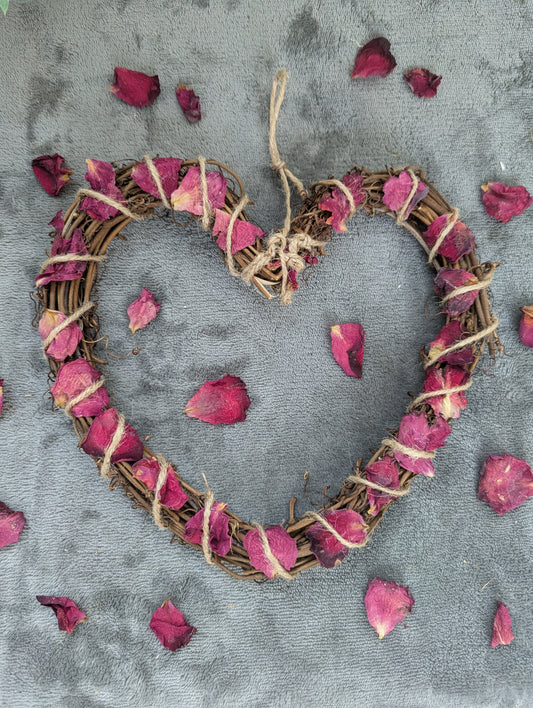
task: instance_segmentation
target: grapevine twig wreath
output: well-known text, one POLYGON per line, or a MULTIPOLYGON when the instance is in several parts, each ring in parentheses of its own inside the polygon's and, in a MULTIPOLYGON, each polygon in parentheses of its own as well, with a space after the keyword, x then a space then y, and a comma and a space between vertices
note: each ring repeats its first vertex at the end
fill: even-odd
MULTIPOLYGON (((263 240, 264 233, 252 244, 232 254, 232 234, 249 221, 245 208, 250 202, 236 173, 221 163, 201 157, 178 162, 174 191, 187 176, 197 178, 200 213, 193 214, 205 230, 214 233, 214 221, 223 220, 221 250, 231 274, 251 283, 268 299, 278 294, 283 305, 291 301, 298 272, 315 264, 332 237, 332 228, 345 231, 344 220, 359 211, 367 215, 388 214, 414 237, 428 255, 428 262, 437 272, 435 288, 441 299, 447 322, 437 340, 421 356, 424 368, 431 371, 441 383, 418 395, 411 403, 405 417, 416 422, 417 434, 402 431, 402 425, 383 441, 366 466, 359 459, 354 474, 347 477, 336 495, 318 512, 308 512, 300 519, 294 518, 294 498, 289 502, 290 518, 286 525, 267 528, 243 520, 217 501, 207 484, 204 492, 192 488, 165 458, 145 447, 133 461, 118 454, 129 436, 135 433, 116 409, 108 408, 96 417, 75 416, 75 406, 92 396, 105 383, 102 376, 64 406, 83 447, 94 420, 108 438, 101 452, 85 446, 113 490, 119 483, 135 504, 151 513, 159 527, 169 529, 175 539, 200 549, 209 563, 217 565, 235 578, 259 580, 279 576, 289 579, 318 563, 333 568, 352 548, 365 545, 391 502, 406 494, 416 473, 432 474, 432 459, 450 431, 451 398, 467 389, 486 343, 492 357, 501 347, 496 333, 497 319, 492 315, 487 290, 497 263, 479 263, 473 247, 461 248, 461 228, 466 230, 454 210, 427 179, 421 168, 389 169, 373 173, 354 166, 340 181, 332 178, 315 183, 307 191, 280 158, 275 137, 276 123, 284 92, 287 75, 282 69, 275 78, 270 101, 270 150, 273 168, 278 171, 284 190, 287 211, 283 228, 263 240), (172 475, 188 498, 178 510, 161 505, 159 492, 172 475), (215 219, 208 184, 215 175, 227 176, 228 183, 215 219), (151 489, 135 474, 132 464, 143 457, 157 468, 151 489), (291 221, 290 181, 295 185, 303 202, 291 221), (455 363, 462 367, 460 381, 446 376, 455 363), (387 473, 394 465, 399 474, 394 483, 387 473), (228 543, 217 543, 217 533, 227 537, 228 543), (388 187, 397 189, 391 200, 388 187), (207 165, 218 168, 209 172, 207 165)), ((83 335, 71 360, 81 358, 94 367, 104 363, 93 351, 100 327, 91 294, 110 245, 130 221, 150 218, 157 210, 173 208, 157 164, 165 161, 146 156, 143 161, 114 164, 116 198, 93 190, 80 189, 57 230, 51 256, 42 265, 37 298, 39 314, 45 309, 59 310, 66 317, 43 342, 44 351, 69 324, 79 322, 83 335), (108 206, 111 218, 96 220, 87 212, 86 199, 108 206), (69 248, 77 233, 83 240, 81 252, 69 248), (62 270, 63 278, 45 278, 56 269, 62 270)), ((48 356, 52 379, 63 365, 48 356)))

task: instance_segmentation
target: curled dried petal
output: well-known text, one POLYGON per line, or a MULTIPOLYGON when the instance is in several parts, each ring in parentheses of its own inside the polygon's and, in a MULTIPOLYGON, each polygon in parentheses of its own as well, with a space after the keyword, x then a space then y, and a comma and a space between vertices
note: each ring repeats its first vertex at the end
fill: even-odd
MULTIPOLYGON (((231 238, 231 252, 233 254, 249 246, 254 245, 257 239, 262 239, 266 234, 258 227, 249 222, 237 218, 234 223, 231 238)), ((226 253, 226 240, 228 227, 231 217, 228 213, 216 208, 213 230, 213 236, 217 237, 217 245, 226 253)))
POLYGON ((514 640, 514 635, 511 628, 512 620, 507 606, 503 602, 499 602, 493 624, 493 630, 491 640, 491 646, 493 649, 500 645, 508 645, 514 640))
MULTIPOLYGON (((439 247, 437 253, 443 256, 452 263, 456 263, 462 256, 471 253, 475 246, 475 239, 471 230, 467 228, 463 222, 457 221, 450 232, 446 235, 442 243, 439 247)), ((422 235, 429 247, 432 249, 441 233, 447 225, 448 219, 448 214, 443 214, 435 219, 428 228, 422 235)))
POLYGON ((54 155, 44 155, 32 160, 32 167, 37 179, 45 191, 52 196, 58 196, 61 189, 65 187, 69 182, 73 171, 62 166, 64 158, 56 152, 54 155))
POLYGON ((57 617, 59 629, 70 634, 78 624, 87 621, 87 616, 79 609, 74 601, 67 597, 45 596, 35 596, 41 605, 51 607, 57 617))
MULTIPOLYGON (((68 357, 74 354, 83 335, 80 327, 76 322, 72 322, 54 337, 52 341, 48 346, 45 353, 49 357, 58 362, 62 362, 68 357)), ((43 343, 52 331, 68 318, 63 312, 45 308, 39 322, 38 329, 43 343)))
MULTIPOLYGON (((413 185, 413 181, 408 171, 404 170, 397 176, 392 176, 384 183, 383 190, 383 204, 393 211, 398 212, 401 210, 409 197, 413 185)), ((429 192, 429 187, 419 180, 416 192, 410 201, 408 207, 405 212, 404 218, 408 218, 412 211, 421 200, 426 197, 429 192)))
MULTIPOLYGON (((448 324, 444 325, 441 329, 435 340, 430 343, 428 355, 431 359, 463 339, 469 336, 461 323, 457 320, 451 320, 448 324)), ((453 365, 460 366, 465 366, 471 363, 475 359, 472 347, 462 348, 449 353, 439 358, 439 362, 446 362, 453 365)))
MULTIPOLYGON (((92 159, 86 159, 87 171, 85 177, 92 189, 105 195, 122 204, 125 204, 125 200, 120 190, 115 183, 115 172, 113 166, 109 163, 104 161, 92 159)), ((104 221, 120 213, 118 209, 103 202, 94 197, 85 197, 81 203, 80 209, 85 211, 94 219, 100 221, 104 221)))
POLYGON ((0 548, 17 542, 26 522, 23 512, 20 511, 16 512, 12 511, 5 503, 0 502, 0 548))
POLYGON ((399 622, 403 621, 412 610, 414 603, 414 599, 411 594, 408 587, 400 585, 394 582, 387 581, 377 578, 370 582, 364 600, 369 623, 377 632, 380 639, 387 635, 399 622))
MULTIPOLYGON (((282 566, 288 571, 295 565, 298 553, 297 545, 295 539, 290 536, 284 528, 278 525, 266 528, 264 531, 272 553, 282 566)), ((255 568, 261 571, 269 578, 274 578, 276 575, 276 569, 272 563, 268 560, 264 552, 259 529, 252 529, 244 536, 243 545, 249 556, 250 564, 255 568)))
MULTIPOLYGON (((399 468, 393 457, 386 455, 382 459, 375 462, 365 468, 366 477, 369 481, 389 489, 397 489, 400 487, 399 472, 399 468)), ((376 516, 382 507, 395 497, 379 490, 367 487, 367 496, 369 504, 369 512, 372 516, 376 516)))
MULTIPOLYGON (((189 497, 182 489, 172 465, 168 464, 166 480, 159 491, 158 497, 162 505, 170 509, 179 510, 188 501, 189 497)), ((157 459, 153 458, 143 458, 132 465, 132 473, 145 484, 149 490, 154 491, 155 490, 160 470, 160 465, 157 459)))
MULTIPOLYGON (((114 408, 109 408, 95 418, 80 445, 84 452, 96 458, 103 457, 111 442, 118 425, 118 411, 114 408)), ((117 448, 110 458, 112 464, 122 461, 136 461, 142 458, 144 446, 137 433, 130 424, 126 423, 124 435, 117 448)))
MULTIPOLYGON (((196 166, 188 169, 179 186, 171 195, 171 203, 174 210, 183 211, 196 215, 203 215, 203 205, 200 174, 200 167, 196 166)), ((222 208, 225 204, 225 200, 227 181, 225 177, 218 171, 206 171, 207 190, 208 200, 212 209, 222 208)))
POLYGON ((331 346, 333 355, 336 361, 347 375, 352 377, 361 378, 364 353, 365 332, 361 324, 347 323, 342 325, 335 325, 331 327, 331 346))
POLYGON ((184 411, 189 416, 213 424, 225 424, 229 425, 244 421, 250 402, 245 383, 238 377, 226 375, 220 379, 204 383, 195 395, 189 400, 184 411))
POLYGON ((376 76, 385 77, 393 71, 396 66, 396 61, 390 50, 390 43, 385 37, 378 37, 371 40, 360 49, 357 54, 354 67, 351 74, 351 78, 366 78, 372 76, 376 76))
MULTIPOLYGON (((318 204, 318 208, 327 211, 331 211, 331 216, 326 219, 326 223, 331 225, 338 233, 344 232, 348 229, 344 220, 349 216, 351 208, 348 198, 342 190, 335 186, 326 198, 322 199, 318 204)), ((366 195, 363 186, 364 179, 362 174, 357 173, 348 173, 342 177, 342 183, 346 185, 352 195, 356 207, 360 204, 365 201, 366 195)))
MULTIPOLYGON (((441 368, 430 367, 426 370, 423 388, 423 393, 439 390, 448 389, 461 386, 467 383, 470 377, 470 373, 462 368, 447 365, 441 368)), ((467 399, 464 391, 463 391, 427 398, 424 402, 432 407, 434 413, 448 419, 459 417, 461 410, 464 410, 467 404, 467 399)))
POLYGON ((169 598, 153 613, 149 626, 163 646, 170 651, 174 651, 187 645, 190 641, 192 637, 198 630, 187 623, 183 615, 173 604, 169 598))
POLYGON ((434 97, 437 93, 437 89, 443 77, 435 74, 424 68, 416 68, 404 74, 404 77, 414 94, 423 98, 429 98, 434 97))
MULTIPOLYGON (((70 261, 66 262, 51 263, 46 269, 35 278, 36 287, 41 287, 53 281, 55 282, 75 280, 79 279, 85 271, 87 266, 87 261, 70 261)), ((76 255, 87 255, 88 251, 84 241, 82 231, 77 227, 70 238, 64 238, 58 232, 51 247, 50 256, 63 255, 69 254, 76 255)), ((57 214, 53 221, 59 222, 57 214)))
MULTIPOLYGON (((232 544, 232 539, 229 533, 229 518, 225 512, 227 504, 220 502, 215 502, 212 507, 209 519, 209 546, 213 552, 220 556, 225 556, 230 551, 232 544)), ((193 543, 202 544, 203 530, 204 509, 201 509, 185 523, 184 540, 193 543)))
MULTIPOLYGON (((177 158, 156 158, 152 161, 159 174, 165 196, 170 199, 171 195, 177 188, 179 176, 179 172, 183 161, 177 158)), ((158 188, 145 162, 140 162, 132 168, 131 176, 134 182, 142 189, 149 194, 159 199, 161 198, 158 188)))
POLYGON ((133 335, 138 330, 143 328, 156 317, 161 307, 161 303, 155 301, 155 297, 147 288, 143 288, 141 294, 138 299, 134 301, 128 306, 127 311, 129 318, 129 327, 133 335))
MULTIPOLYGON (((343 544, 327 529, 318 521, 306 531, 306 535, 310 542, 310 550, 316 557, 320 565, 327 568, 333 568, 339 565, 349 552, 349 548, 343 544)), ((360 514, 350 509, 328 510, 324 514, 325 520, 347 541, 355 543, 362 543, 366 537, 367 526, 360 514)))
POLYGON ((503 223, 507 223, 512 217, 520 214, 528 208, 533 203, 533 199, 525 187, 521 186, 510 186, 497 182, 493 182, 482 185, 483 195, 482 197, 486 212, 491 217, 495 218, 503 223))
MULTIPOLYGON (((56 380, 51 388, 55 403, 58 407, 63 407, 101 378, 101 373, 94 368, 84 358, 80 358, 61 365, 57 373, 56 380)), ((75 417, 93 417, 102 412, 109 404, 109 397, 105 386, 101 386, 86 398, 73 406, 70 412, 75 417)))
POLYGON ((130 105, 137 107, 145 107, 151 105, 160 94, 160 84, 158 75, 150 76, 142 72, 120 67, 114 68, 114 82, 110 87, 110 91, 120 99, 130 105))
POLYGON ((176 89, 176 96, 179 104, 185 116, 189 123, 197 123, 201 118, 201 110, 199 97, 195 93, 194 91, 181 82, 176 89))
POLYGON ((533 305, 529 306, 524 306, 520 308, 522 313, 520 321, 519 335, 522 343, 526 346, 533 347, 533 305))
POLYGON ((518 507, 533 495, 533 474, 530 466, 526 461, 507 454, 499 456, 489 456, 482 466, 478 490, 479 499, 490 505, 497 514, 501 515, 518 507))
MULTIPOLYGON (((446 439, 451 432, 451 428, 444 418, 438 416, 431 426, 423 412, 415 412, 404 415, 400 423, 397 439, 403 446, 422 451, 432 451, 444 445, 446 439)), ((392 454, 403 468, 416 474, 420 473, 426 476, 434 476, 433 460, 429 458, 412 457, 395 449, 392 454)))
MULTIPOLYGON (((443 297, 447 295, 456 289, 463 286, 477 283, 478 279, 471 273, 462 269, 457 269, 442 267, 434 281, 434 291, 438 296, 443 297)), ((451 298, 445 303, 444 311, 452 317, 456 317, 468 310, 476 298, 479 290, 475 289, 451 298)))

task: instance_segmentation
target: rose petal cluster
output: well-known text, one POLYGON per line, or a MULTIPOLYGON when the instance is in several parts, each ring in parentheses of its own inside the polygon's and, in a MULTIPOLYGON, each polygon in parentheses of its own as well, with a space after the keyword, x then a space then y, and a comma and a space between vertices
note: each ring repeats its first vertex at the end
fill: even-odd
MULTIPOLYGON (((399 443, 414 450, 430 452, 445 445, 445 440, 451 432, 451 428, 445 419, 439 415, 431 425, 424 412, 414 412, 404 415, 400 423, 397 439, 399 443)), ((414 457, 394 449, 391 453, 403 468, 416 474, 421 474, 431 477, 435 475, 432 458, 414 457)))
MULTIPOLYGON (((326 198, 322 199, 318 204, 318 208, 324 211, 331 211, 331 216, 326 219, 326 223, 332 226, 333 229, 339 233, 345 232, 347 228, 345 221, 349 215, 351 210, 351 205, 345 193, 338 187, 334 187, 326 198)), ((349 189, 356 207, 365 201, 366 197, 366 193, 363 186, 364 181, 362 173, 348 173, 342 177, 341 182, 349 189)))
MULTIPOLYGON (((94 418, 89 429, 80 444, 81 450, 95 458, 103 457, 110 445, 119 421, 119 414, 115 408, 109 408, 94 418)), ((119 444, 111 457, 111 463, 115 464, 122 461, 129 461, 134 462, 142 458, 144 447, 142 442, 134 428, 126 422, 124 434, 119 444)))
MULTIPOLYGON (((428 393, 439 390, 448 389, 465 385, 470 380, 470 372, 460 367, 446 365, 442 367, 431 366, 426 369, 423 387, 423 392, 428 393)), ((447 419, 452 418, 458 418, 461 411, 466 408, 467 402, 465 391, 459 391, 425 399, 425 403, 431 407, 436 415, 439 415, 447 419)))
MULTIPOLYGON (((159 174, 164 194, 169 199, 178 186, 179 174, 183 161, 181 159, 169 157, 171 158, 154 158, 153 161, 154 166, 159 174)), ((162 198, 158 188, 145 162, 140 162, 132 168, 131 176, 133 180, 140 188, 158 199, 162 198)))
MULTIPOLYGON (((189 497, 181 487, 172 465, 168 464, 166 479, 158 494, 158 499, 164 507, 175 510, 179 510, 188 501, 189 497)), ((132 469, 133 475, 142 481, 150 491, 155 491, 160 469, 160 465, 158 460, 154 458, 144 458, 132 464, 132 469)))
MULTIPOLYGON (((458 320, 451 320, 449 323, 444 325, 435 339, 429 345, 428 357, 432 358, 469 336, 464 327, 458 320)), ((465 347, 448 353, 438 359, 439 362, 446 362, 453 365, 460 366, 465 366, 471 363, 475 359, 472 347, 465 347)))
MULTIPOLYGON (((472 285, 480 281, 471 273, 462 269, 456 269, 443 267, 438 273, 434 281, 434 290, 437 295, 441 297, 445 297, 457 289, 465 285, 472 285)), ((459 294, 447 300, 444 307, 444 311, 453 318, 457 317, 471 307, 479 292, 478 288, 459 294)))
MULTIPOLYGON (((390 455, 386 455, 381 459, 376 461, 365 468, 366 477, 369 481, 389 489, 398 489, 400 486, 399 471, 399 467, 394 458, 390 455)), ((369 512, 372 516, 376 516, 379 512, 389 501, 395 497, 382 491, 367 487, 367 496, 369 504, 369 512)))
MULTIPOLYGON (((472 252, 475 246, 475 239, 472 231, 466 227, 464 223, 457 220, 452 229, 445 237, 438 249, 437 253, 443 256, 451 263, 455 263, 463 256, 472 252)), ((446 228, 448 221, 448 214, 443 214, 434 220, 422 235, 428 246, 433 248, 441 233, 446 228)))
MULTIPOLYGON (((85 244, 81 229, 76 228, 69 238, 63 238, 62 233, 64 222, 61 209, 49 223, 55 228, 56 234, 50 252, 51 257, 58 255, 88 255, 88 250, 85 244)), ((85 272, 87 265, 87 261, 72 261, 53 263, 47 266, 35 279, 36 286, 41 287, 51 282, 56 282, 76 280, 80 278, 85 272)))
MULTIPOLYGON (((258 227, 247 221, 237 218, 234 223, 231 238, 231 251, 232 255, 246 247, 254 245, 257 239, 262 239, 266 234, 258 227)), ((213 236, 217 237, 217 244, 222 251, 226 252, 227 233, 231 215, 226 212, 216 208, 213 230, 213 236)))

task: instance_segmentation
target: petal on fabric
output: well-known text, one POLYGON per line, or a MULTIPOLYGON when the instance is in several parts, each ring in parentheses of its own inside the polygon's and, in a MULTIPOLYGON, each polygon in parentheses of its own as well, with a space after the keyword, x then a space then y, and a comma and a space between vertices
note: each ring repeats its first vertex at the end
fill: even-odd
POLYGON ((169 598, 153 613, 149 626, 163 646, 170 651, 174 651, 187 645, 190 641, 192 637, 198 630, 187 623, 183 615, 173 604, 169 598))
POLYGON ((238 377, 226 375, 217 381, 208 381, 202 385, 196 394, 189 400, 184 411, 189 417, 196 418, 214 425, 219 424, 231 425, 246 420, 246 412, 250 404, 245 383, 238 377))
POLYGON ((331 348, 335 360, 341 367, 348 377, 362 378, 362 369, 364 353, 365 332, 361 324, 347 323, 342 325, 335 325, 331 327, 331 348))
POLYGON ((201 109, 199 97, 195 93, 194 91, 181 82, 176 89, 176 97, 181 108, 185 116, 189 123, 197 123, 201 118, 201 109))
POLYGON ((160 94, 160 84, 158 75, 150 76, 141 72, 117 66, 114 70, 114 81, 109 90, 116 96, 131 106, 140 107, 145 107, 151 105, 160 94))
POLYGON ((161 303, 156 301, 154 296, 148 288, 143 288, 138 299, 134 301, 128 306, 127 311, 129 318, 129 327, 133 335, 138 330, 146 327, 157 315, 161 307, 161 303))
POLYGON ((524 460, 508 454, 498 456, 489 456, 482 466, 478 489, 478 498, 492 507, 497 514, 501 515, 522 505, 529 497, 533 496, 533 475, 530 465, 524 460))
POLYGON ((69 182, 73 171, 62 166, 65 160, 60 154, 56 153, 53 155, 44 155, 32 160, 32 168, 38 181, 46 192, 52 196, 58 196, 61 189, 65 187, 69 182))
POLYGON ((442 76, 437 75, 424 68, 416 68, 405 73, 404 77, 414 94, 422 98, 429 98, 433 97, 437 94, 437 90, 442 80, 442 76))
POLYGON ((482 197, 486 212, 490 216, 504 223, 510 221, 512 217, 519 215, 532 205, 533 199, 525 187, 521 186, 510 186, 497 182, 493 182, 482 185, 483 196, 482 197))
POLYGON ((57 618, 59 629, 71 634, 75 627, 88 619, 85 613, 80 610, 74 601, 67 597, 49 596, 38 595, 36 598, 41 605, 51 607, 57 618))
POLYGON ((364 602, 369 623, 377 632, 380 639, 390 633, 398 623, 403 621, 414 606, 414 599, 411 594, 408 587, 384 580, 380 578, 376 578, 369 583, 364 602))
POLYGON ((19 511, 17 512, 12 511, 5 503, 0 502, 0 548, 17 542, 26 522, 23 512, 19 511))
POLYGON ((373 76, 385 77, 393 71, 396 66, 396 61, 390 50, 390 43, 385 37, 378 37, 371 40, 362 47, 357 54, 354 67, 351 74, 351 78, 365 78, 373 76))

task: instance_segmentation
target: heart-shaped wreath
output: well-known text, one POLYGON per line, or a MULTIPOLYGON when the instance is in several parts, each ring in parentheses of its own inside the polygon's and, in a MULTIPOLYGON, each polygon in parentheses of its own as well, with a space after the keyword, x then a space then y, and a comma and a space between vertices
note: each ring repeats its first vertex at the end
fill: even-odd
POLYGON ((158 526, 169 529, 175 538, 202 550, 206 560, 238 578, 258 580, 280 576, 289 579, 318 563, 328 568, 337 565, 352 548, 365 545, 391 502, 407 493, 416 474, 432 475, 435 450, 443 445, 451 429, 448 422, 457 416, 486 342, 491 355, 501 349, 496 333, 497 319, 492 316, 487 291, 496 263, 478 263, 472 235, 452 208, 417 167, 375 172, 353 167, 340 181, 332 178, 315 183, 307 191, 280 158, 275 137, 276 123, 285 89, 286 73, 281 69, 273 83, 270 106, 270 149, 273 168, 278 171, 284 187, 287 214, 283 228, 268 237, 249 221, 245 208, 250 201, 237 174, 216 160, 144 157, 143 161, 123 164, 91 163, 95 172, 91 189, 81 189, 62 219, 60 214, 51 222, 55 228, 52 249, 37 278, 39 316, 46 310, 57 311, 58 323, 42 341, 53 378, 72 362, 81 360, 93 373, 73 396, 63 399, 64 410, 71 419, 83 450, 92 456, 113 490, 119 483, 136 505, 152 513, 158 526), (428 255, 428 263, 436 270, 435 286, 447 320, 436 340, 420 352, 426 375, 423 392, 412 401, 397 430, 384 440, 365 466, 360 460, 337 494, 318 512, 309 511, 300 520, 294 517, 295 498, 290 500, 288 524, 265 528, 241 519, 215 498, 206 481, 206 492, 194 490, 165 458, 145 447, 135 431, 115 408, 110 408, 103 377, 95 369, 104 362, 93 353, 100 328, 91 296, 101 262, 106 258, 108 247, 130 221, 148 219, 158 210, 186 210, 214 235, 231 273, 253 284, 269 299, 278 294, 283 305, 291 301, 299 272, 316 264, 335 231, 346 231, 345 221, 359 211, 369 215, 388 214, 412 234, 428 255), (50 345, 77 322, 81 331, 76 349, 66 361, 58 362, 51 355, 50 345), (291 219, 290 186, 292 180, 303 201, 295 218, 291 219))

